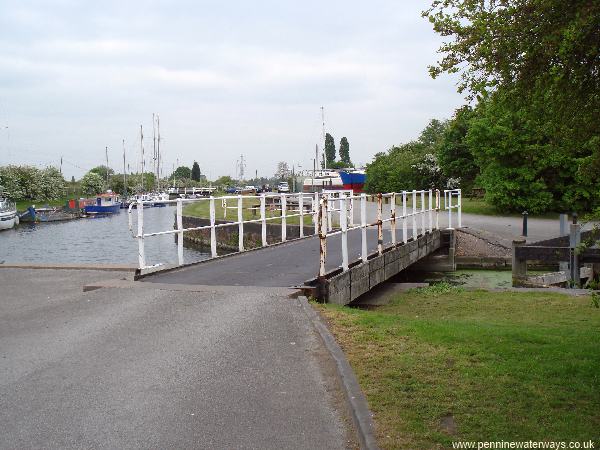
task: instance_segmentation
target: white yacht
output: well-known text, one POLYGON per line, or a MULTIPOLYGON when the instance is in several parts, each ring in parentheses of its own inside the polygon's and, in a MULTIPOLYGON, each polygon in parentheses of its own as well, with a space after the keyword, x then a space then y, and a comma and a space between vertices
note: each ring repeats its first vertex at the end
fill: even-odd
POLYGON ((9 229, 13 227, 20 222, 18 217, 15 203, 3 197, 0 197, 0 230, 9 229))

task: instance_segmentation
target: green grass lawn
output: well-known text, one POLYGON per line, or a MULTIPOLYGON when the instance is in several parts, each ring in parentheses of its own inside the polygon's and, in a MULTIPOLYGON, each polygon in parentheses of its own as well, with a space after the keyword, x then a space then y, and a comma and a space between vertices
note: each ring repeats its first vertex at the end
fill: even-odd
POLYGON ((329 305, 315 305, 327 319, 334 334, 348 357, 366 395, 376 424, 378 442, 382 448, 422 449, 451 447, 453 441, 492 441, 507 440, 600 441, 600 309, 593 307, 589 297, 573 297, 559 294, 469 291, 439 285, 399 295, 389 305, 369 311, 329 305))
POLYGON ((60 207, 65 206, 66 202, 70 199, 76 198, 75 199, 79 198, 79 196, 69 196, 54 200, 24 200, 15 202, 18 211, 22 211, 26 210, 29 206, 34 205, 39 208, 48 206, 51 207, 60 207))
MULTIPOLYGON (((237 209, 228 209, 231 207, 237 207, 237 199, 227 199, 227 214, 225 217, 221 198, 215 198, 215 214, 217 220, 226 220, 237 221, 237 209)), ((183 211, 184 215, 203 218, 210 218, 210 208, 208 200, 201 200, 185 206, 183 211)), ((260 219, 260 199, 247 197, 243 199, 243 216, 244 220, 249 220, 260 219), (254 210, 249 208, 258 208, 254 210)), ((282 212, 271 210, 267 204, 266 211, 266 216, 277 218, 269 221, 266 223, 282 223, 279 218, 282 212)), ((312 225, 312 215, 305 210, 304 225, 312 225)), ((300 217, 286 217, 287 224, 300 224, 300 217)), ((298 214, 297 212, 287 211, 287 215, 294 214, 298 214)))

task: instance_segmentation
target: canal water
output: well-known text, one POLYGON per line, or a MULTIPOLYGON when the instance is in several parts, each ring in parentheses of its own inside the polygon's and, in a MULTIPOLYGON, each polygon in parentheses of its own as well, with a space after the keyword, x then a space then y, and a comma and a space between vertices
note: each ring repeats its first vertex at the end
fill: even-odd
MULTIPOLYGON (((131 264, 138 265, 138 249, 137 240, 133 238, 128 228, 128 215, 126 209, 117 214, 59 222, 39 223, 22 223, 18 227, 0 232, 0 263, 40 263, 131 264)), ((150 265, 175 263, 177 259, 177 249, 173 235, 146 237, 145 242, 146 263, 150 265)), ((144 209, 144 223, 145 233, 169 230, 173 228, 175 218, 175 206, 144 209)), ((193 249, 184 248, 184 259, 186 263, 199 261, 207 258, 209 255, 193 249)), ((133 209, 134 223, 134 231, 136 227, 137 212, 133 209)))

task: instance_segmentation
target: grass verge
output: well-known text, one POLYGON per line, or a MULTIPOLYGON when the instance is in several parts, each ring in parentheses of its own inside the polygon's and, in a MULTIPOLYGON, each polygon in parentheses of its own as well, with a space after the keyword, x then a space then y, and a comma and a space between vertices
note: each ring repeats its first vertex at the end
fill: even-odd
MULTIPOLYGON (((222 205, 222 200, 219 198, 215 198, 215 215, 217 220, 226 220, 237 221, 237 199, 227 199, 227 215, 223 214, 225 210, 222 205)), ((184 207, 183 213, 187 216, 206 218, 210 218, 210 207, 208 199, 195 202, 184 207)), ((243 216, 244 220, 249 220, 260 219, 260 201, 256 198, 243 198, 243 216)), ((266 216, 276 218, 266 223, 281 223, 280 215, 281 211, 271 210, 267 204, 266 212, 266 216)), ((286 223, 291 225, 300 223, 300 217, 286 217, 286 223)), ((305 210, 304 221, 304 225, 312 225, 312 215, 305 210)), ((297 212, 289 211, 286 214, 298 214, 297 212)))
POLYGON ((600 440, 600 310, 592 306, 589 297, 572 297, 558 294, 470 291, 439 285, 396 296, 390 305, 369 311, 329 305, 315 305, 329 322, 332 332, 344 350, 368 399, 376 425, 378 442, 382 448, 450 448, 455 441, 575 441, 600 440))

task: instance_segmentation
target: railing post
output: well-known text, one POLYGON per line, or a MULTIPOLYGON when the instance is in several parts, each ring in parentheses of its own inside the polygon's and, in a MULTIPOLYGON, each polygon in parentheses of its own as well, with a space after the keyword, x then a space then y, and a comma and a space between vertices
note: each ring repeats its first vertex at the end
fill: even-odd
POLYGON ((390 199, 390 219, 391 217, 390 223, 391 239, 392 245, 396 245, 396 194, 392 192, 390 199))
POLYGON ((224 219, 228 218, 227 217, 227 199, 225 198, 223 198, 221 202, 221 205, 224 211, 224 219))
POLYGON ((299 215, 300 213, 299 220, 300 218, 299 231, 299 236, 300 238, 304 237, 304 212, 303 197, 303 193, 299 193, 298 195, 299 215))
POLYGON ((287 236, 286 205, 287 207, 286 200, 286 194, 280 194, 281 196, 281 201, 280 199, 281 205, 281 241, 284 242, 287 240, 287 236))
POLYGON ((183 244, 183 235, 182 210, 182 199, 178 197, 177 202, 176 215, 177 219, 178 237, 177 241, 178 247, 178 265, 184 265, 183 244))
POLYGON ((315 192, 313 196, 311 202, 312 200, 313 221, 314 227, 314 235, 318 235, 319 230, 318 219, 319 209, 320 211, 318 192, 315 192))
POLYGON ((143 210, 143 202, 140 200, 137 201, 138 225, 138 248, 139 268, 142 269, 146 267, 145 252, 144 241, 143 210))
POLYGON ((211 257, 215 258, 217 256, 216 233, 215 224, 216 220, 215 207, 215 200, 213 196, 211 196, 209 201, 210 223, 211 228, 210 229, 211 251, 211 257))
POLYGON ((445 201, 447 201, 446 207, 448 210, 448 229, 453 229, 452 226, 452 193, 450 192, 446 192, 445 190, 444 197, 445 201))
POLYGON ((439 220, 440 200, 440 193, 439 189, 436 189, 436 201, 435 220, 435 229, 439 229, 439 220))
POLYGON ((320 242, 319 276, 321 277, 325 276, 326 271, 325 268, 327 248, 326 240, 327 230, 327 224, 325 223, 327 210, 327 196, 323 195, 319 210, 318 217, 319 236, 320 242))
POLYGON ((412 190, 412 232, 413 240, 416 240, 418 235, 416 216, 416 211, 417 195, 416 190, 412 190))
POLYGON ((260 210, 261 224, 261 228, 262 246, 265 247, 268 245, 267 241, 266 218, 266 203, 265 194, 261 194, 260 201, 260 210))
POLYGON ((340 223, 342 234, 342 267, 343 271, 348 271, 348 247, 347 226, 346 203, 346 198, 344 195, 340 200, 340 209, 345 212, 340 216, 340 223))
POLYGON ((243 221, 243 198, 239 194, 237 203, 238 231, 238 241, 239 251, 242 252, 244 251, 244 244, 243 221))
POLYGON ((382 256, 383 250, 383 233, 382 210, 382 194, 378 192, 377 199, 377 219, 378 241, 378 254, 382 256))
POLYGON ((353 192, 350 196, 349 213, 349 223, 352 228, 354 225, 354 210, 353 206, 354 204, 354 200, 353 196, 354 194, 353 192))
POLYGON ((425 235, 426 231, 425 209, 425 192, 423 189, 421 192, 421 223, 422 235, 425 235))
POLYGON ((403 227, 403 242, 406 243, 408 239, 407 234, 408 234, 407 229, 407 195, 406 191, 402 191, 402 205, 403 227))
POLYGON ((329 198, 329 194, 324 194, 328 197, 327 206, 327 229, 328 231, 332 231, 332 211, 335 207, 335 201, 333 198, 329 198), (330 200, 331 200, 331 205, 330 203, 329 199, 330 200))
POLYGON ((573 282, 575 287, 581 287, 580 265, 579 260, 579 255, 577 251, 577 248, 581 242, 581 224, 577 223, 577 215, 573 213, 573 222, 570 226, 570 253, 571 257, 570 259, 571 279, 573 282))
POLYGON ((428 226, 429 233, 432 233, 433 229, 433 223, 432 212, 433 200, 432 195, 433 197, 433 191, 431 188, 428 192, 428 220, 429 228, 428 226))
POLYGON ((458 208, 457 212, 458 216, 458 228, 462 228, 462 192, 459 188, 457 195, 458 203, 458 208))
POLYGON ((367 232, 366 209, 366 194, 362 193, 361 196, 360 210, 361 216, 361 253, 362 261, 366 262, 368 257, 367 250, 367 232))

